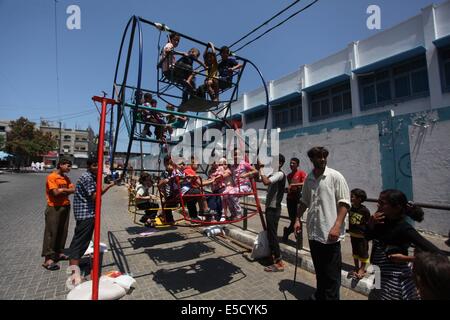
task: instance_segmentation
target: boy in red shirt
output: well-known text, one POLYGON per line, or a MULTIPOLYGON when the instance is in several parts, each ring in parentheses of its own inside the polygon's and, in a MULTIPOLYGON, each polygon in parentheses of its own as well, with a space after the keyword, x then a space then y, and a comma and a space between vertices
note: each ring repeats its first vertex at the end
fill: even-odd
POLYGON ((287 178, 289 186, 288 185, 287 202, 287 207, 290 220, 290 225, 284 229, 282 240, 283 243, 287 243, 289 235, 294 231, 294 225, 296 217, 298 205, 301 197, 301 193, 302 187, 307 176, 306 172, 298 169, 299 165, 299 158, 292 158, 290 161, 290 165, 291 173, 288 174, 287 178))

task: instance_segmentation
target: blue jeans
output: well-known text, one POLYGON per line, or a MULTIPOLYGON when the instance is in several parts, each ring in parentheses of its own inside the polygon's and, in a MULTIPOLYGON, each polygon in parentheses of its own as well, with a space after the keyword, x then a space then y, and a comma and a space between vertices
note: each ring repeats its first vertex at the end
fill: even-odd
MULTIPOLYGON (((216 212, 216 220, 220 220, 222 213, 223 206, 222 205, 222 200, 221 196, 208 196, 207 199, 208 207, 216 212)), ((222 193, 223 191, 223 189, 215 191, 212 193, 222 193)))

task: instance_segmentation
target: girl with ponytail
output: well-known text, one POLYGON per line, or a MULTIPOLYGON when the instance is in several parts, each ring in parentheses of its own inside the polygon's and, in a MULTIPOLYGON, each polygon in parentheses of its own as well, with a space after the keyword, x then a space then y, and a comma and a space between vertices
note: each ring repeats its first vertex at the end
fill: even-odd
POLYGON ((414 246, 416 250, 431 252, 440 252, 440 250, 430 242, 421 236, 407 220, 408 217, 415 221, 419 222, 423 221, 424 213, 422 209, 413 203, 408 201, 404 193, 398 190, 389 189, 381 192, 378 201, 378 211, 370 217, 366 238, 373 241, 371 259, 371 263, 379 267, 381 276, 381 285, 380 298, 383 300, 414 300, 419 299, 412 275, 411 263, 414 262, 414 255, 409 255, 409 248, 414 246))

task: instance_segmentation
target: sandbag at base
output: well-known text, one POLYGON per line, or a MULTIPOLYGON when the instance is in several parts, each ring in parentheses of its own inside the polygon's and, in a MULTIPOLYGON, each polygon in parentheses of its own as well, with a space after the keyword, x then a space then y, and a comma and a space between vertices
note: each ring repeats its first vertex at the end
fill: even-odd
POLYGON ((259 259, 269 257, 271 256, 271 253, 268 240, 267 231, 263 229, 257 236, 254 242, 252 251, 251 255, 251 259, 259 259))
MULTIPOLYGON (((127 292, 125 288, 114 282, 114 279, 106 276, 102 276, 99 280, 98 300, 117 300, 125 296, 127 292)), ((69 292, 67 296, 67 300, 92 300, 92 281, 90 280, 82 283, 74 288, 69 292)))

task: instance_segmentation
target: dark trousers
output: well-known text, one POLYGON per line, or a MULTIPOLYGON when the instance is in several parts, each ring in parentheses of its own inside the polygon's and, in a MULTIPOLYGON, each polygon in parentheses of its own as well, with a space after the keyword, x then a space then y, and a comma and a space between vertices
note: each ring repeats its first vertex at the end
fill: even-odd
POLYGON ((341 246, 340 242, 325 244, 311 240, 309 242, 311 254, 316 274, 317 286, 315 297, 318 300, 340 300, 341 273, 342 265, 341 246))
POLYGON ((145 214, 141 217, 140 222, 144 223, 148 221, 148 219, 155 219, 157 215, 158 211, 159 210, 148 210, 151 209, 159 209, 159 205, 158 204, 147 201, 148 202, 143 202, 136 205, 138 210, 145 210, 145 214))
POLYGON ((69 258, 72 259, 80 260, 88 248, 93 235, 95 223, 95 218, 89 218, 82 220, 77 220, 73 238, 70 245, 69 252, 69 258))
POLYGON ((268 237, 269 246, 274 257, 274 263, 278 262, 281 258, 281 253, 277 233, 278 225, 280 218, 281 212, 281 208, 266 208, 267 233, 268 237))
MULTIPOLYGON (((170 197, 166 198, 165 201, 164 207, 166 208, 170 208, 175 207, 180 203, 180 200, 179 193, 176 193, 170 197)), ((170 223, 174 222, 174 220, 171 209, 165 209, 164 212, 165 221, 169 223, 170 223)))
POLYGON ((45 213, 45 227, 43 243, 42 256, 50 258, 54 260, 58 258, 58 256, 64 249, 67 237, 69 221, 70 211, 70 206, 54 206, 56 207, 47 206, 45 213))
MULTIPOLYGON (((207 196, 207 201, 209 209, 214 210, 216 213, 216 220, 220 220, 221 218, 223 209, 222 198, 221 196, 209 196, 208 198, 207 196)), ((222 188, 218 190, 213 190, 213 193, 218 194, 222 194, 225 189, 226 188, 222 188)))
MULTIPOLYGON (((200 199, 200 197, 186 197, 182 199, 184 200, 184 202, 187 207, 190 218, 194 219, 198 217, 197 203, 199 203, 200 199)), ((185 194, 185 195, 189 195, 200 194, 201 192, 200 190, 195 188, 190 188, 185 194)))
POLYGON ((287 235, 291 234, 294 230, 294 226, 297 214, 298 205, 299 203, 298 199, 287 199, 287 208, 290 221, 290 223, 286 231, 287 235))

